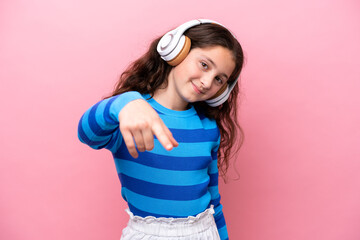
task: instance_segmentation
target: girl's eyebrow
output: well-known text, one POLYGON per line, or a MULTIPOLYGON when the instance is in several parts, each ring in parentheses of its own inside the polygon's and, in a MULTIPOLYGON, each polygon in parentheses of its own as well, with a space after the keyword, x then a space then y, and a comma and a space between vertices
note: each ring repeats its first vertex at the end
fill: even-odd
MULTIPOLYGON (((216 68, 217 68, 216 64, 212 61, 213 60, 208 57, 204 55, 202 56, 208 61, 216 68)), ((219 75, 222 75, 226 78, 228 79, 229 78, 225 73, 223 73, 219 75)))

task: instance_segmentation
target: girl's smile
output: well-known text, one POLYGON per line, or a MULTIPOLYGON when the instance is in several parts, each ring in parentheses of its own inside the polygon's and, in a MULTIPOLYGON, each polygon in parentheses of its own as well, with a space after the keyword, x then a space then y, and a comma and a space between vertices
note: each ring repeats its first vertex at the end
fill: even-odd
POLYGON ((191 82, 196 93, 200 94, 204 94, 200 89, 200 87, 198 87, 192 82, 191 82))

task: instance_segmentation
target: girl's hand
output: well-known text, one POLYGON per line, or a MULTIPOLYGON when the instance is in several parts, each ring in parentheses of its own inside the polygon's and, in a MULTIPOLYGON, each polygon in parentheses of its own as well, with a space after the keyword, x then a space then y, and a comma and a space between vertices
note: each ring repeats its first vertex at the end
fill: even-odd
POLYGON ((178 146, 177 141, 173 138, 172 134, 162 121, 157 113, 146 101, 141 99, 137 99, 126 104, 120 112, 118 116, 120 128, 122 135, 128 150, 132 157, 137 158, 138 154, 136 147, 141 152, 148 150, 152 150, 154 146, 154 135, 155 135, 164 148, 169 151, 174 147, 178 146))

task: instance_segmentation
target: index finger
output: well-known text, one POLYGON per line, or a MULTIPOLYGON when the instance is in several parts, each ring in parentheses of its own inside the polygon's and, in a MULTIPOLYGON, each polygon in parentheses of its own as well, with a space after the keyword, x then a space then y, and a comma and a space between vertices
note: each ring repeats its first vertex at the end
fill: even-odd
POLYGON ((171 132, 164 123, 162 123, 163 127, 163 128, 165 132, 168 136, 173 145, 173 146, 177 147, 179 145, 178 143, 173 136, 173 134, 171 132))
POLYGON ((173 137, 169 129, 161 122, 162 123, 154 123, 152 127, 153 134, 155 135, 161 144, 166 150, 170 151, 175 146, 177 146, 177 142, 176 141, 173 137), (170 132, 170 137, 167 133, 167 130, 169 134, 170 132))

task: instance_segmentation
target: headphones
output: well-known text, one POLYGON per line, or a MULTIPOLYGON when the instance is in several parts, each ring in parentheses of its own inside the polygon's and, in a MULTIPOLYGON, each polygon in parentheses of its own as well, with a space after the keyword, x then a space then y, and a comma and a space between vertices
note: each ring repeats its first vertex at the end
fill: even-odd
MULTIPOLYGON (((185 59, 190 50, 191 45, 191 41, 188 37, 183 34, 186 30, 192 27, 202 24, 216 24, 221 26, 225 28, 222 24, 211 20, 205 19, 198 19, 189 21, 181 25, 175 29, 168 32, 161 38, 157 46, 157 50, 163 60, 165 60, 169 65, 173 66, 177 65, 185 59)), ((238 79, 236 79, 233 83, 229 84, 225 84, 215 95, 214 97, 210 99, 205 101, 209 106, 214 107, 218 106, 225 102, 228 98, 238 79)))

